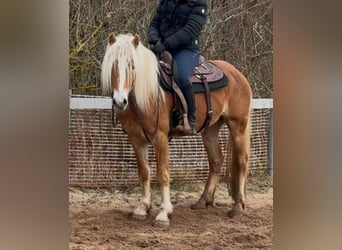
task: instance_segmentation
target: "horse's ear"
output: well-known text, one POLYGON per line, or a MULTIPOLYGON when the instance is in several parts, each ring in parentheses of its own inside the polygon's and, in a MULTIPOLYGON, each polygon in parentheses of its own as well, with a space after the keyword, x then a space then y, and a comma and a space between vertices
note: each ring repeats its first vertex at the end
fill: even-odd
POLYGON ((115 44, 116 39, 114 33, 113 32, 109 35, 108 40, 108 41, 111 46, 114 42, 115 44))
POLYGON ((137 47, 138 46, 140 41, 140 38, 136 33, 133 40, 133 45, 134 45, 136 49, 137 47))

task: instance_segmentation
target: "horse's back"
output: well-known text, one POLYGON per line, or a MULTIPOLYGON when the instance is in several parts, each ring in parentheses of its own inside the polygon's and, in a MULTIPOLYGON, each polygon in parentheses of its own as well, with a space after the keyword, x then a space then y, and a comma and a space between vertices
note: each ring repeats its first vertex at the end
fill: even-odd
POLYGON ((211 62, 218 66, 228 78, 229 79, 229 83, 227 87, 227 88, 234 89, 238 89, 247 95, 251 97, 251 93, 252 94, 250 85, 247 79, 236 67, 229 63, 225 61, 221 60, 212 60, 211 62))
POLYGON ((235 67, 231 64, 225 61, 221 60, 213 60, 211 62, 218 66, 223 72, 227 77, 230 83, 225 87, 225 91, 228 99, 229 112, 232 116, 235 112, 239 113, 239 116, 244 114, 249 115, 250 104, 251 104, 252 93, 250 85, 246 77, 235 67))

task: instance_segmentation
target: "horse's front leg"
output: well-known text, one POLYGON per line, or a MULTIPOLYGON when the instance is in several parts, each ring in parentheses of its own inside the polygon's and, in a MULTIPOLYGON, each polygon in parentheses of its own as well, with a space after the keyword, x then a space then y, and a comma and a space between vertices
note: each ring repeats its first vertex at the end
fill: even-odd
POLYGON ((133 213, 133 218, 140 220, 143 220, 147 218, 147 215, 151 208, 151 202, 150 179, 150 170, 148 164, 148 154, 147 145, 137 145, 133 143, 133 147, 136 155, 138 171, 138 174, 142 190, 142 196, 140 202, 136 208, 133 213))
POLYGON ((159 212, 155 219, 154 226, 163 227, 168 227, 170 224, 169 215, 171 215, 173 211, 173 207, 171 203, 170 195, 169 174, 169 152, 168 139, 166 134, 159 133, 157 137, 154 145, 157 164, 157 178, 158 184, 161 189, 162 201, 159 212))

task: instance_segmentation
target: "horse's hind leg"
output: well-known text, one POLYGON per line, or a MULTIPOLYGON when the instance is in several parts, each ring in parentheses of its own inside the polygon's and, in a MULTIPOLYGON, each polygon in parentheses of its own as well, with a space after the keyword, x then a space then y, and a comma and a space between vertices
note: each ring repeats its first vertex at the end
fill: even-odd
POLYGON ((233 149, 232 152, 231 178, 230 183, 230 189, 231 195, 234 201, 233 207, 229 214, 232 217, 236 217, 241 216, 243 211, 245 207, 245 185, 247 174, 248 168, 249 146, 249 122, 250 116, 246 119, 235 119, 229 118, 228 123, 230 129, 233 149))
POLYGON ((151 202, 150 179, 150 170, 148 164, 148 152, 147 147, 146 145, 142 146, 136 145, 132 143, 135 153, 137 161, 138 173, 139 178, 142 190, 142 196, 139 204, 136 208, 133 213, 133 218, 140 220, 143 220, 147 218, 147 214, 149 211, 151 207, 151 202))
POLYGON ((205 208, 210 205, 213 205, 214 200, 214 196, 217 184, 219 181, 219 177, 221 169, 223 162, 223 157, 222 152, 220 148, 218 134, 223 123, 220 119, 217 123, 210 127, 207 131, 202 134, 203 143, 208 155, 209 163, 209 173, 205 188, 198 202, 191 206, 194 209, 201 209, 205 208))

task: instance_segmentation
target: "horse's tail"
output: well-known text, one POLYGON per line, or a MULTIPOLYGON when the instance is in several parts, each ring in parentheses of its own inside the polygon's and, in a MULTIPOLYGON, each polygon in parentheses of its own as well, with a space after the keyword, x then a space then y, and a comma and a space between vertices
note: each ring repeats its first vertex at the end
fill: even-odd
POLYGON ((226 161, 226 177, 228 192, 230 196, 232 196, 232 192, 230 182, 231 184, 232 175, 231 177, 232 159, 233 141, 233 139, 230 131, 227 143, 226 161))
POLYGON ((246 194, 246 185, 248 176, 248 172, 250 156, 250 142, 251 132, 252 120, 252 116, 251 103, 250 105, 248 119, 246 129, 246 153, 247 157, 246 168, 246 178, 244 190, 245 196, 246 194))

